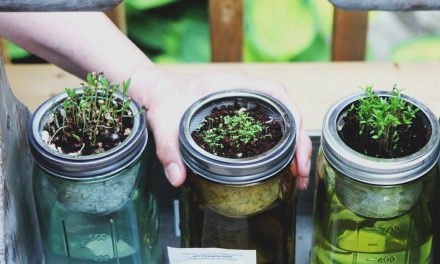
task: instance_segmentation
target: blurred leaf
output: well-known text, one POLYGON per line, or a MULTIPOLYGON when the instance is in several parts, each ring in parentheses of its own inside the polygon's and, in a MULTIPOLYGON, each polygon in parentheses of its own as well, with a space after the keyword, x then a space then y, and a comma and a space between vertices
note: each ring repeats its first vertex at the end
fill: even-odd
POLYGON ((265 60, 259 55, 258 51, 256 51, 251 43, 249 43, 249 38, 247 38, 245 37, 243 41, 244 41, 243 46, 243 61, 246 62, 260 62, 265 60))
POLYGON ((172 25, 172 20, 162 18, 158 16, 151 16, 141 16, 131 19, 128 23, 128 33, 131 39, 135 41, 139 45, 155 49, 162 50, 164 49, 164 42, 166 38, 177 38, 177 36, 172 36, 173 32, 169 29, 172 25))
POLYGON ((292 61, 298 61, 296 62, 303 61, 329 61, 331 56, 330 55, 330 46, 326 40, 324 39, 323 35, 317 35, 315 39, 312 43, 305 51, 301 53, 297 56, 292 59, 292 61))
POLYGON ((155 63, 168 64, 180 63, 183 61, 179 61, 175 56, 166 54, 161 54, 163 55, 158 55, 152 58, 155 63))
POLYGON ((375 61, 376 59, 376 57, 371 46, 369 45, 367 45, 366 50, 365 61, 375 61))
POLYGON ((195 16, 187 16, 187 17, 173 24, 171 28, 173 33, 179 37, 177 38, 172 38, 171 35, 167 36, 164 42, 166 53, 170 55, 173 54, 177 60, 184 62, 210 62, 210 52, 209 29, 208 24, 195 16))
POLYGON ((244 43, 253 47, 246 46, 245 49, 249 48, 255 50, 261 58, 270 61, 280 61, 287 60, 297 55, 307 49, 314 39, 317 32, 315 28, 313 17, 310 11, 310 7, 305 0, 274 0, 270 1, 254 0, 245 0, 245 21, 246 37, 250 39, 244 43))
POLYGON ((178 1, 176 0, 125 0, 124 2, 128 8, 131 8, 139 10, 147 10, 153 8, 158 7, 178 1))
POLYGON ((25 50, 11 42, 8 41, 7 44, 8 51, 11 58, 12 59, 22 59, 31 55, 29 53, 25 50))
POLYGON ((393 62, 413 62, 436 61, 440 61, 440 36, 424 36, 422 37, 418 37, 402 43, 400 44, 393 50, 392 59, 393 62))
MULTIPOLYGON (((243 53, 245 62, 266 61, 285 61, 328 60, 330 46, 333 8, 327 1, 317 0, 275 0, 271 1, 253 0, 245 0, 245 33, 243 53)), ((181 1, 173 0, 152 1, 140 0, 130 0, 126 3, 129 7, 131 2, 146 3, 161 2, 165 4, 175 2, 162 8, 146 10, 127 8, 128 11, 133 10, 128 18, 129 37, 136 43, 156 62, 164 63, 187 62, 210 62, 209 26, 206 1, 190 0, 181 1)), ((143 8, 147 5, 139 6, 136 7, 143 8)))
POLYGON ((156 57, 152 56, 153 61, 158 62, 208 62, 210 59, 210 51, 209 30, 206 6, 198 6, 194 7, 190 7, 183 11, 179 16, 171 18, 155 15, 141 16, 133 17, 129 22, 129 35, 136 43, 142 47, 155 50, 161 53, 156 57))
POLYGON ((333 24, 333 16, 334 8, 332 4, 328 1, 318 0, 310 0, 311 10, 313 17, 318 28, 318 30, 323 36, 325 40, 331 40, 333 24))
POLYGON ((188 23, 186 31, 183 36, 181 49, 182 53, 182 57, 185 62, 209 62, 211 58, 210 52, 210 48, 209 29, 207 24, 202 23, 193 21, 188 23))

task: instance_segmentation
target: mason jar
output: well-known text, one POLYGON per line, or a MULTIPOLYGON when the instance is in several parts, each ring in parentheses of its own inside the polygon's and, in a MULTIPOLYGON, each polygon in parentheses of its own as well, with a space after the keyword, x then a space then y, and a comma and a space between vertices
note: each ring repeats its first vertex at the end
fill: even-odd
MULTIPOLYGON (((420 109, 421 113, 429 124, 431 134, 426 145, 413 154, 397 158, 375 158, 360 153, 347 146, 340 137, 337 131, 346 110, 354 102, 364 97, 364 92, 346 98, 334 105, 327 113, 323 123, 321 145, 317 159, 316 177, 317 181, 314 210, 314 230, 312 254, 312 263, 337 263, 370 264, 379 263, 420 264, 431 263, 433 233, 438 205, 436 195, 438 183, 439 134, 439 125, 433 113, 422 103, 412 98, 402 95, 406 102, 420 109)), ((377 92, 380 97, 390 97, 390 92, 377 92)))
MULTIPOLYGON (((49 147, 42 139, 42 131, 55 108, 60 107, 68 95, 63 93, 43 103, 35 112, 30 125, 29 138, 31 150, 35 159, 33 174, 33 189, 46 263, 155 263, 159 261, 160 251, 158 243, 158 232, 159 228, 157 203, 152 172, 150 143, 147 147, 147 134, 143 112, 134 116, 132 132, 121 144, 103 153, 84 156, 77 156, 60 153, 49 147)), ((133 113, 138 113, 139 105, 132 101, 129 108, 133 113)), ((117 92, 116 97, 122 100, 122 95, 117 92)), ((82 90, 78 89, 77 94, 82 94, 82 90)))
POLYGON ((179 137, 181 154, 187 168, 187 178, 181 190, 181 217, 182 247, 215 247, 222 248, 256 250, 258 263, 278 263, 287 264, 294 263, 295 239, 295 229, 296 181, 288 167, 294 157, 296 129, 294 117, 283 104, 273 98, 261 93, 245 90, 229 90, 211 94, 195 102, 185 113, 181 121, 179 137), (230 105, 237 103, 248 110, 259 104, 269 116, 281 124, 282 138, 274 147, 266 152, 254 157, 234 159, 216 156, 206 151, 196 144, 191 135, 200 125, 213 108, 223 105, 230 105))

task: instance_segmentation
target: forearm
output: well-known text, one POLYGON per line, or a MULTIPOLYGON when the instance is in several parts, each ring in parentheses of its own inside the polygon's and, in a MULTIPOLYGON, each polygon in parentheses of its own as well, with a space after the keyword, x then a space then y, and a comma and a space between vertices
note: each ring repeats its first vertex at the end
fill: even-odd
POLYGON ((96 71, 103 71, 110 80, 120 83, 140 71, 145 74, 151 66, 152 75, 154 71, 152 62, 102 13, 92 12, 82 12, 78 13, 0 13, 0 34, 33 53, 84 79, 87 72, 96 71))

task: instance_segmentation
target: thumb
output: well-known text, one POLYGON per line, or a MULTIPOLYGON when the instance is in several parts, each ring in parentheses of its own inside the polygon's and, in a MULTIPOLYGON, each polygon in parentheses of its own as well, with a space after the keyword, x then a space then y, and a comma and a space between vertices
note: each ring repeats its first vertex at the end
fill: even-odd
POLYGON ((155 138, 156 146, 156 154, 163 166, 165 174, 168 180, 173 186, 177 187, 183 184, 185 179, 186 171, 184 164, 179 153, 178 131, 177 127, 171 126, 169 128, 167 123, 161 122, 163 123, 156 123, 156 125, 153 129, 153 133, 155 138))

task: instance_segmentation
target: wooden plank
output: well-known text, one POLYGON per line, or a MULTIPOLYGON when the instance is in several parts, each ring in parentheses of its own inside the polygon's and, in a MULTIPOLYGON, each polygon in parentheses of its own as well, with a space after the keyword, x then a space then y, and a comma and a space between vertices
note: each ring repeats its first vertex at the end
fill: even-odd
MULTIPOLYGON (((436 115, 440 115, 440 94, 437 89, 440 82, 440 63, 424 63, 404 64, 349 62, 340 62, 338 63, 320 63, 248 64, 236 63, 202 64, 158 65, 163 69, 180 74, 194 74, 209 71, 222 71, 240 74, 253 78, 273 80, 284 85, 302 113, 305 127, 310 130, 319 130, 325 113, 333 103, 348 95, 361 91, 360 87, 373 84, 376 89, 390 90, 394 84, 405 89, 404 93, 424 102, 433 110, 436 115)), ((63 91, 64 87, 76 87, 80 80, 52 65, 16 65, 12 64, 6 66, 11 85, 17 97, 33 110, 50 96, 63 91)))
POLYGON ((118 28, 125 34, 127 34, 127 26, 125 12, 125 7, 123 3, 122 3, 117 6, 106 13, 107 15, 118 28))
POLYGON ((334 15, 332 43, 332 61, 359 61, 364 60, 365 56, 368 21, 368 12, 349 12, 336 8, 334 10, 334 15))
POLYGON ((209 0, 210 27, 212 59, 213 62, 238 62, 242 60, 243 38, 243 0, 209 0))
POLYGON ((23 12, 24 11, 105 11, 110 9, 114 7, 119 4, 123 0, 43 0, 45 1, 37 0, 0 0, 0 11, 4 11, 8 12, 17 11, 23 12))
POLYGON ((331 2, 337 7, 347 10, 374 10, 397 11, 403 11, 426 10, 440 10, 440 1, 436 0, 355 0, 357 1, 349 0, 328 0, 331 2))
POLYGON ((30 116, 29 110, 15 98, 10 89, 3 65, 0 58, 0 224, 0 263, 43 263, 43 254, 39 234, 34 202, 32 195, 32 170, 33 160, 29 149, 27 137, 27 128, 30 116))
POLYGON ((5 38, 0 37, 0 55, 2 56, 5 63, 10 63, 10 57, 7 46, 7 42, 5 38))

